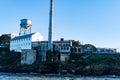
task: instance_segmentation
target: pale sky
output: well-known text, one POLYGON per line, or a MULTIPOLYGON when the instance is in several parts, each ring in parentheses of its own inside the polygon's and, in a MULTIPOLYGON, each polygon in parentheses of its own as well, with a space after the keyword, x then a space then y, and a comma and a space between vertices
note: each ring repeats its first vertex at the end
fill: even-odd
MULTIPOLYGON (((120 49, 120 0, 55 0, 55 9, 54 34, 54 40, 60 40, 58 39, 63 38, 66 40, 70 40, 70 39, 74 40, 78 40, 84 44, 92 44, 96 46, 96 47, 115 48, 120 49)), ((39 32, 43 35, 45 40, 47 40, 48 36, 49 16, 49 12, 50 0, 0 0, 0 24, 1 22, 0 29, 0 34, 15 33, 19 33, 20 25, 20 19, 26 18, 32 20, 32 32, 39 32)))

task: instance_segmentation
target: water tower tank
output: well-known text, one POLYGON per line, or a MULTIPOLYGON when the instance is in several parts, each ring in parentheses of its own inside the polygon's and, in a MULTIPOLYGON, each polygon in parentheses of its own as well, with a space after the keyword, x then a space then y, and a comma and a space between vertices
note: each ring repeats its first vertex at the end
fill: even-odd
POLYGON ((29 19, 23 19, 19 20, 21 21, 20 25, 21 27, 26 29, 32 26, 32 21, 29 19))

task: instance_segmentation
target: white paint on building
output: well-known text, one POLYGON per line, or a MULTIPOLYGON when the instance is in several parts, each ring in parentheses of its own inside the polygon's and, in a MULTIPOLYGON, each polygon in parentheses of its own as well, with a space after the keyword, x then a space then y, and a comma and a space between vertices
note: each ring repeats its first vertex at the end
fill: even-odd
POLYGON ((22 49, 32 49, 32 42, 38 41, 42 41, 43 39, 43 37, 40 33, 36 32, 37 33, 33 33, 20 36, 13 38, 10 42, 10 51, 22 52, 22 49))

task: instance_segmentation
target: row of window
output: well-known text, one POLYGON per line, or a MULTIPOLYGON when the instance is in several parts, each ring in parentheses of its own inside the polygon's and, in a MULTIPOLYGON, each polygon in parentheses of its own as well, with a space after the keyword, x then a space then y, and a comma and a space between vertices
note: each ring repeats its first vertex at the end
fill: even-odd
POLYGON ((29 42, 27 43, 23 43, 15 45, 11 45, 11 47, 19 47, 26 46, 30 46, 32 44, 29 42))
POLYGON ((69 50, 69 47, 61 47, 61 50, 69 50))
POLYGON ((81 52, 81 48, 71 48, 71 52, 81 52))

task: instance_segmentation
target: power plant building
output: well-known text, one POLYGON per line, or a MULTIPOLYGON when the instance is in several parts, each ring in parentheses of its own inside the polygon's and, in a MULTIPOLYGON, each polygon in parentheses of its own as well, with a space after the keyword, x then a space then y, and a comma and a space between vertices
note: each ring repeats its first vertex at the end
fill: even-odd
MULTIPOLYGON (((93 50, 93 49, 88 47, 88 48, 85 49, 80 46, 73 46, 73 40, 64 40, 63 38, 59 41, 53 41, 53 36, 54 20, 54 0, 50 0, 50 13, 48 35, 48 40, 46 41, 43 40, 43 36, 39 33, 38 32, 34 33, 31 33, 31 31, 32 21, 28 19, 21 19, 19 36, 14 38, 10 41, 10 51, 22 52, 21 53, 21 64, 33 64, 36 60, 45 61, 46 61, 46 53, 49 49, 50 50, 56 55, 53 56, 57 56, 59 55, 58 59, 59 58, 60 58, 59 60, 64 62, 68 60, 69 59, 69 55, 72 53, 84 53, 82 52, 86 51, 88 52, 93 50)), ((56 60, 58 60, 57 58, 56 60)))

